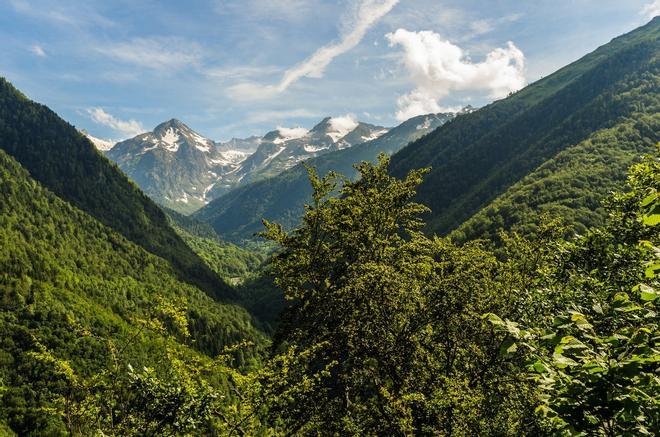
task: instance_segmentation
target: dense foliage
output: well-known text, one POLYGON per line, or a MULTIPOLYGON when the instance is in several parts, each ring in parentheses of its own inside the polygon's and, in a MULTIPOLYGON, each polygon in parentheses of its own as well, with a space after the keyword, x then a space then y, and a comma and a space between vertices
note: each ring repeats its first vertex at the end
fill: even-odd
POLYGON ((428 239, 419 231, 423 224, 418 217, 427 209, 410 201, 424 171, 412 171, 404 181, 387 175, 388 160, 382 156, 377 166, 363 162, 358 168, 362 177, 355 183, 344 179, 340 198, 327 197, 336 187, 333 175, 320 179, 313 175, 314 203, 307 209, 302 226, 289 235, 278 225, 268 224, 268 236, 285 248, 275 259, 276 282, 294 303, 275 337, 274 350, 278 352, 270 366, 276 376, 266 381, 264 389, 271 403, 269 412, 272 423, 283 423, 287 429, 307 434, 317 430, 339 435, 405 435, 413 433, 435 433, 459 435, 512 435, 533 432, 537 427, 532 414, 532 387, 519 377, 522 369, 505 361, 499 354, 500 344, 479 317, 486 311, 501 311, 517 317, 519 291, 533 274, 534 264, 502 263, 476 243, 460 248, 443 239, 428 239), (500 269, 508 269, 506 276, 499 274, 500 269))
POLYGON ((540 309, 535 316, 513 321, 491 314, 486 316, 497 331, 502 332, 511 348, 520 348, 531 378, 542 388, 538 411, 546 417, 554 429, 576 434, 601 435, 656 435, 660 430, 660 327, 658 282, 660 230, 660 161, 655 157, 633 168, 629 181, 630 191, 615 197, 610 208, 611 216, 606 227, 588 232, 585 236, 556 245, 562 254, 545 276, 544 280, 527 299, 530 305, 540 309))
POLYGON ((169 209, 165 209, 172 220, 172 225, 192 249, 218 274, 234 285, 239 297, 236 302, 247 309, 255 318, 254 322, 263 330, 268 333, 272 333, 279 320, 279 316, 287 305, 282 292, 274 283, 269 258, 274 249, 273 245, 263 241, 244 241, 242 246, 238 246, 221 239, 209 224, 181 214, 169 209))
POLYGON ((94 217, 99 221, 148 251, 169 261, 175 269, 179 279, 200 287, 213 296, 226 299, 234 296, 232 290, 210 270, 168 225, 167 219, 159 207, 143 194, 115 165, 99 154, 89 140, 47 107, 28 100, 5 80, 0 77, 0 148, 16 159, 41 184, 63 199, 94 217))
POLYGON ((171 224, 188 246, 216 273, 227 281, 236 285, 256 275, 266 260, 271 249, 267 244, 254 242, 247 247, 241 247, 222 240, 209 224, 184 215, 170 209, 164 208, 171 220, 171 224))
POLYGON ((333 187, 333 174, 323 179, 312 176, 316 200, 306 213, 302 226, 289 235, 278 225, 268 224, 268 236, 283 245, 284 251, 275 259, 276 281, 294 302, 275 338, 273 356, 261 378, 261 390, 268 406, 266 419, 296 433, 311 434, 319 430, 337 435, 529 435, 567 433, 573 435, 656 435, 660 430, 660 357, 657 278, 660 235, 660 160, 656 156, 633 168, 626 193, 615 196, 608 204, 608 223, 566 242, 566 230, 558 222, 543 221, 533 242, 516 235, 501 235, 502 248, 497 258, 475 242, 459 247, 444 239, 428 239, 419 232, 422 223, 418 218, 425 208, 410 201, 422 174, 414 170, 404 181, 387 176, 385 159, 376 167, 365 163, 359 167, 362 177, 357 183, 344 181, 340 199, 326 198, 333 187))

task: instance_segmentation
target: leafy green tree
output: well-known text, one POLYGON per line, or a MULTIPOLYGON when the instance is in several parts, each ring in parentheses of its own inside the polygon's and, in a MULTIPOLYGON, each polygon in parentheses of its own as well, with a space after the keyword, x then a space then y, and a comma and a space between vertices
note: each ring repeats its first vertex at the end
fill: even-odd
POLYGON ((628 192, 615 196, 610 206, 611 215, 608 225, 562 246, 562 255, 552 273, 562 279, 549 285, 563 304, 561 308, 536 321, 521 324, 490 314, 486 316, 496 329, 524 350, 531 378, 538 382, 543 393, 538 409, 555 429, 571 434, 618 435, 654 435, 660 432, 660 326, 658 287, 660 224, 660 161, 656 158, 649 158, 631 169, 628 192))
POLYGON ((284 247, 273 263, 277 284, 293 303, 274 339, 274 355, 261 379, 263 395, 267 400, 271 424, 282 424, 289 432, 306 434, 373 435, 445 434, 458 435, 488 435, 515 434, 534 427, 529 399, 533 391, 526 383, 514 379, 520 370, 499 356, 499 344, 479 316, 490 308, 504 309, 516 299, 516 284, 526 278, 521 267, 510 275, 497 275, 502 263, 477 243, 460 248, 441 238, 429 239, 420 232, 423 223, 419 217, 427 208, 410 201, 426 170, 413 170, 403 181, 387 175, 388 158, 381 156, 377 165, 363 163, 356 166, 362 178, 355 182, 330 174, 322 179, 310 170, 310 179, 314 189, 313 204, 308 207, 301 227, 288 234, 277 224, 266 223, 266 236, 284 247), (329 196, 342 181, 339 198, 329 196))

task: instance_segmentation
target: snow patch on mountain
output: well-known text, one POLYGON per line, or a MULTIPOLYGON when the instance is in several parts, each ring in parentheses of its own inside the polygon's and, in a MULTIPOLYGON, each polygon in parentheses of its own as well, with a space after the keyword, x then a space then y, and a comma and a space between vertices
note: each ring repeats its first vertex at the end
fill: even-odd
POLYGON ((423 123, 416 126, 416 130, 424 130, 428 129, 431 125, 431 119, 427 118, 426 118, 423 123))
POLYGON ((164 143, 166 149, 172 152, 178 151, 179 147, 178 142, 180 138, 179 134, 171 127, 170 127, 160 139, 162 143, 164 143))
POLYGON ((111 149, 115 145, 114 141, 101 139, 93 136, 86 131, 82 129, 81 133, 90 140, 99 151, 105 152, 111 149))

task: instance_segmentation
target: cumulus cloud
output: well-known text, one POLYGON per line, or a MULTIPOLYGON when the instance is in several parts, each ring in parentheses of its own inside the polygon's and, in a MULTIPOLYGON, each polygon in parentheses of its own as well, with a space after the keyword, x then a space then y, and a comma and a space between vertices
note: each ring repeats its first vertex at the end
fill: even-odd
POLYGON ((503 48, 498 48, 490 52, 482 62, 473 62, 461 48, 443 39, 436 33, 430 31, 412 32, 401 28, 396 31, 385 35, 391 47, 398 46, 403 48, 402 62, 416 87, 409 93, 400 97, 398 101, 399 110, 396 115, 397 119, 402 121, 418 115, 446 110, 438 102, 454 91, 468 90, 475 91, 486 91, 493 98, 500 98, 525 86, 525 61, 523 53, 511 41, 503 48))
POLYGON ((647 18, 651 19, 659 15, 660 15, 660 0, 654 0, 643 8, 642 12, 647 18))
POLYGON ((309 57, 297 65, 287 70, 284 74, 280 82, 274 85, 264 85, 256 83, 240 83, 229 88, 230 96, 239 99, 260 99, 269 98, 286 90, 294 83, 304 77, 315 78, 321 78, 326 69, 335 58, 355 48, 362 40, 369 29, 373 26, 392 9, 400 0, 360 0, 355 3, 349 18, 344 21, 342 35, 339 41, 324 46, 318 49, 309 57))
POLYGON ((301 127, 288 128, 279 126, 277 129, 282 137, 288 140, 302 138, 309 132, 308 129, 301 127))
POLYGON ((353 130, 358 126, 358 122, 354 114, 347 114, 347 115, 336 117, 332 117, 330 120, 330 127, 333 132, 345 132, 347 133, 353 130))
POLYGON ((45 57, 47 56, 45 50, 39 45, 34 45, 30 47, 30 51, 35 55, 39 57, 45 57))
POLYGON ((136 38, 131 40, 98 47, 97 51, 118 61, 155 70, 175 70, 190 66, 200 66, 202 57, 200 48, 195 44, 176 38, 167 38, 136 38))
POLYGON ((97 123, 109 127, 125 138, 133 137, 146 131, 146 130, 139 121, 133 119, 129 120, 120 120, 108 113, 101 107, 94 107, 96 108, 91 108, 87 111, 91 119, 97 123))

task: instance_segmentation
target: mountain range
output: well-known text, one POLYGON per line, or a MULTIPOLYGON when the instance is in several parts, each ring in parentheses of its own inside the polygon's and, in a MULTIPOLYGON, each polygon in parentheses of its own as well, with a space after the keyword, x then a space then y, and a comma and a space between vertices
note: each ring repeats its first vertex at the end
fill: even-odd
POLYGON ((161 205, 183 213, 193 212, 237 186, 278 174, 302 161, 336 150, 340 150, 375 138, 387 132, 386 128, 356 121, 351 116, 324 119, 310 130, 303 128, 278 128, 261 137, 254 136, 244 139, 235 138, 226 142, 215 142, 198 134, 179 120, 173 119, 156 126, 154 130, 120 142, 108 149, 106 143, 87 135, 100 150, 106 149, 106 156, 115 162, 144 192, 161 205))

